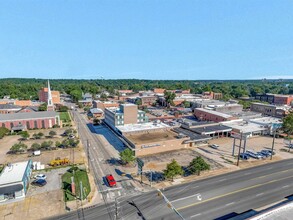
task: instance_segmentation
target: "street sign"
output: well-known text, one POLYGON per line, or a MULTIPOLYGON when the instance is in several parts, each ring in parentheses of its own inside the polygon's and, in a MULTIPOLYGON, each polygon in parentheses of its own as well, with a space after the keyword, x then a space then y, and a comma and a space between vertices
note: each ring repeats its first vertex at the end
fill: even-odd
POLYGON ((138 166, 142 168, 144 166, 144 162, 139 158, 137 158, 137 162, 138 166))

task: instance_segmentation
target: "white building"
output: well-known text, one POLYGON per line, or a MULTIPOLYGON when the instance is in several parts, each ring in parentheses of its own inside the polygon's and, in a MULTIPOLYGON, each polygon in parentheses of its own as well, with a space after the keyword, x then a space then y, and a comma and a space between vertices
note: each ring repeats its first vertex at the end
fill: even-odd
POLYGON ((2 171, 0 175, 0 203, 5 201, 24 198, 28 188, 32 171, 32 160, 29 160, 29 161, 10 164, 7 165, 2 171))

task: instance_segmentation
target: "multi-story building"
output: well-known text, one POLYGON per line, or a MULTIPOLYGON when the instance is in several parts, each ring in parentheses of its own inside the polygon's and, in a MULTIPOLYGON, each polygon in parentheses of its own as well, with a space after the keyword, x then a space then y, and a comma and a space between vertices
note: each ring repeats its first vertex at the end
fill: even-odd
POLYGON ((143 106, 144 105, 153 105, 151 104, 156 103, 157 99, 157 97, 155 96, 142 96, 137 98, 140 99, 143 106))
POLYGON ((231 115, 219 112, 212 110, 210 110, 202 108, 196 108, 194 111, 196 118, 202 121, 211 121, 216 122, 229 121, 237 119, 237 118, 231 115))
POLYGON ((110 126, 113 128, 117 126, 121 126, 129 124, 135 124, 144 123, 148 122, 148 117, 146 116, 144 111, 142 111, 138 110, 137 105, 131 104, 121 104, 119 108, 109 108, 105 109, 105 122, 110 126))
POLYGON ((274 104, 279 105, 284 105, 293 106, 293 95, 275 95, 274 100, 274 104))
POLYGON ((113 107, 117 108, 119 107, 119 103, 118 102, 110 101, 104 101, 94 100, 93 103, 93 108, 98 108, 104 111, 107 108, 113 108, 113 107))
POLYGON ((0 202, 12 201, 18 199, 25 198, 26 193, 28 189, 30 182, 30 178, 32 171, 32 160, 25 161, 27 162, 10 163, 6 166, 5 166, 0 175, 0 202))
POLYGON ((49 82, 48 80, 48 86, 47 88, 43 88, 39 91, 38 95, 39 97, 39 101, 44 102, 46 102, 47 104, 49 97, 50 99, 49 95, 50 97, 49 93, 51 93, 51 96, 53 104, 59 104, 60 102, 60 92, 58 91, 50 91, 50 87, 49 82))
POLYGON ((251 112, 252 111, 261 113, 265 115, 271 116, 275 116, 276 114, 276 107, 275 105, 260 103, 252 103, 250 107, 251 112))
POLYGON ((274 102, 275 96, 276 95, 267 93, 265 94, 257 94, 255 95, 255 99, 263 102, 267 102, 271 104, 275 103, 274 102))

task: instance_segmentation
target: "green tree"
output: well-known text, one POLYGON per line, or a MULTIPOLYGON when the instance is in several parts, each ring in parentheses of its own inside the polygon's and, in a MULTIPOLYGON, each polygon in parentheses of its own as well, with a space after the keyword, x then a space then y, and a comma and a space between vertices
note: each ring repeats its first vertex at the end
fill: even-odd
POLYGON ((45 103, 41 104, 38 108, 38 111, 47 111, 47 103, 45 103))
POLYGON ((67 112, 68 111, 68 107, 66 106, 60 106, 59 109, 60 112, 67 112))
POLYGON ((101 122, 101 120, 97 118, 94 118, 93 121, 94 126, 95 125, 99 125, 101 122))
POLYGON ((210 170, 210 165, 207 163, 206 162, 202 157, 198 156, 192 160, 189 165, 190 170, 193 174, 196 173, 198 174, 196 175, 200 175, 200 172, 206 170, 210 170))
POLYGON ((26 152, 27 148, 27 145, 24 144, 20 142, 15 144, 10 148, 10 152, 13 153, 22 153, 26 152))
POLYGON ((181 104, 183 104, 183 107, 188 108, 192 107, 191 106, 191 103, 187 101, 185 101, 181 104))
POLYGON ((137 98, 135 101, 135 104, 138 105, 142 105, 142 101, 141 98, 137 98))
POLYGON ((175 176, 180 175, 184 174, 183 173, 183 169, 182 168, 174 158, 171 163, 167 164, 167 168, 164 170, 164 174, 166 178, 171 178, 173 182, 175 176))
POLYGON ((128 163, 133 162, 135 159, 133 151, 130 149, 128 148, 123 151, 119 153, 120 157, 123 162, 128 163))
MULTIPOLYGON (((293 134, 293 112, 287 115, 287 116, 283 118, 283 123, 282 127, 283 131, 287 134, 287 137, 290 141, 290 146, 291 146, 292 139, 291 135, 293 134)), ((289 153, 291 148, 289 147, 289 153)))
POLYGON ((176 95, 175 93, 169 91, 165 91, 164 93, 164 97, 166 102, 168 106, 172 106, 171 105, 173 106, 174 104, 173 100, 175 99, 176 95))
POLYGON ((55 147, 57 148, 61 146, 62 145, 61 142, 57 141, 55 143, 55 147))
POLYGON ((41 149, 41 145, 38 143, 34 143, 32 144, 30 149, 33 150, 40 150, 41 149))
POLYGON ((29 139, 30 135, 27 131, 22 131, 19 133, 23 140, 25 140, 29 139))
POLYGON ((6 135, 9 133, 9 129, 8 129, 4 127, 0 127, 0 139, 1 139, 6 135))
POLYGON ((49 136, 52 138, 56 135, 58 134, 54 131, 52 129, 49 133, 49 136))
POLYGON ((51 141, 44 141, 41 145, 42 150, 43 149, 50 150, 52 149, 53 142, 51 141))

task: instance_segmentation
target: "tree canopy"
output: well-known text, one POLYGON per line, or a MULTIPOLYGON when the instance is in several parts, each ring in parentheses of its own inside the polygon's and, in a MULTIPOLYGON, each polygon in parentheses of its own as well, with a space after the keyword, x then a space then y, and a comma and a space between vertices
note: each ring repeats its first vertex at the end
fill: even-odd
POLYGON ((189 166, 191 173, 198 173, 196 174, 200 175, 200 172, 205 170, 209 170, 210 168, 210 166, 202 157, 198 156, 192 160, 189 165, 189 166))
MULTIPOLYGON (((101 92, 106 91, 113 95, 116 94, 115 90, 124 89, 129 89, 135 92, 142 90, 150 90, 154 88, 164 88, 168 90, 183 89, 190 89, 192 93, 196 93, 200 94, 206 91, 220 92, 223 93, 224 99, 234 98, 238 98, 242 96, 254 96, 259 93, 291 94, 293 94, 293 80, 225 80, 227 81, 219 80, 169 80, 148 80, 128 79, 106 80, 80 80, 56 79, 51 81, 50 79, 51 89, 60 91, 62 93, 66 93, 72 96, 74 101, 76 101, 82 98, 82 93, 90 93, 94 95, 101 92)), ((38 100, 38 91, 42 88, 47 86, 47 80, 43 79, 35 79, 9 78, 7 79, 0 79, 0 99, 7 95, 8 95, 12 98, 38 100)))
POLYGON ((135 159, 133 151, 130 149, 128 148, 123 151, 119 153, 121 160, 125 163, 129 163, 134 161, 135 159))
POLYGON ((183 173, 183 169, 182 168, 174 158, 171 163, 167 164, 167 166, 165 170, 164 169, 164 174, 166 178, 171 178, 173 182, 175 176, 180 175, 184 174, 183 173))

